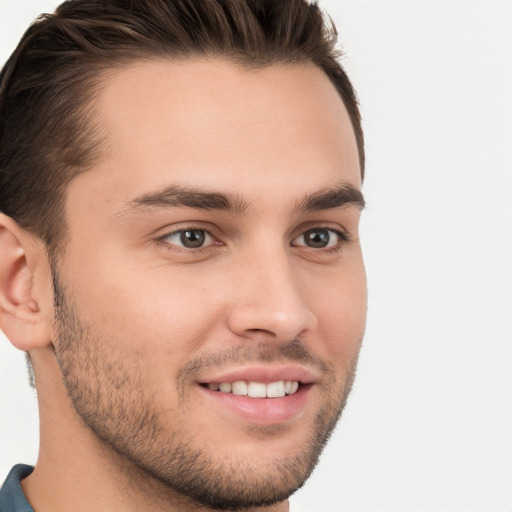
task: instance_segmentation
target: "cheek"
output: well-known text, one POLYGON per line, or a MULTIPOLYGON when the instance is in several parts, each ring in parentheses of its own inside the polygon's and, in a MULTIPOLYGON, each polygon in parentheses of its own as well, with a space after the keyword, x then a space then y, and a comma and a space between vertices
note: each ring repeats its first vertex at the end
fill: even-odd
POLYGON ((179 357, 181 353, 189 357, 214 329, 219 317, 218 311, 219 303, 207 283, 195 282, 165 268, 152 268, 143 265, 137 269, 133 268, 129 271, 119 267, 109 272, 100 267, 92 274, 83 273, 81 281, 76 283, 76 301, 80 306, 80 313, 86 322, 95 326, 104 337, 110 336, 121 342, 128 353, 136 351, 142 353, 148 358, 166 358, 166 354, 172 355, 173 361, 182 362, 179 357))
POLYGON ((366 321, 367 303, 367 289, 364 268, 362 264, 346 269, 338 276, 325 285, 322 293, 317 294, 314 307, 318 322, 319 335, 323 341, 328 357, 335 361, 348 362, 352 361, 359 351, 364 333, 366 321))

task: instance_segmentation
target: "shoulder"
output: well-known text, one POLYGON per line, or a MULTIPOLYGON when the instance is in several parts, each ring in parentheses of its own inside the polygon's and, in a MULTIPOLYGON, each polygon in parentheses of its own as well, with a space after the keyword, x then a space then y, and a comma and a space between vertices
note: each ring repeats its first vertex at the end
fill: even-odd
POLYGON ((31 474, 34 468, 24 464, 18 464, 12 468, 3 485, 0 491, 0 512, 34 512, 24 495, 21 485, 21 480, 31 474))

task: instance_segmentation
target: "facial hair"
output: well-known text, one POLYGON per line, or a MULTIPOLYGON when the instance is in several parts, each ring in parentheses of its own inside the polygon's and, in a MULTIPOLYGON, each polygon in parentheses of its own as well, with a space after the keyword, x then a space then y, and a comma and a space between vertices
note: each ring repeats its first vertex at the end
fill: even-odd
MULTIPOLYGON (((116 453, 119 459, 126 462, 126 472, 135 467, 139 478, 160 482, 169 490, 212 510, 241 510, 251 507, 270 506, 286 499, 304 484, 316 465, 319 457, 343 410, 355 376, 357 357, 347 363, 344 376, 337 375, 334 365, 313 356, 301 340, 296 339, 282 345, 270 343, 248 344, 191 359, 177 374, 175 383, 179 397, 172 424, 160 409, 148 383, 151 372, 136 354, 125 354, 119 341, 100 332, 96 326, 82 318, 70 295, 61 284, 55 264, 52 269, 54 292, 55 320, 55 353, 71 405, 84 424, 110 453, 116 453), (196 374, 208 367, 215 368, 244 362, 301 362, 316 367, 324 376, 322 394, 325 398, 318 410, 308 441, 292 456, 274 457, 265 472, 246 458, 230 454, 218 456, 211 447, 195 443, 187 424, 187 395, 196 374)), ((261 425, 250 428, 250 434, 262 442, 280 433, 281 425, 261 425)))

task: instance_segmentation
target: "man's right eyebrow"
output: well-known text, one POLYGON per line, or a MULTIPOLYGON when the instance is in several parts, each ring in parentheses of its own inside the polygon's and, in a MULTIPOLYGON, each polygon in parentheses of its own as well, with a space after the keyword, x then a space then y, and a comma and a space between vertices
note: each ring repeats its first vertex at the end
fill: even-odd
POLYGON ((156 208, 164 208, 181 207, 205 210, 220 210, 235 214, 242 214, 247 210, 248 206, 243 199, 236 195, 223 193, 214 191, 206 191, 199 188, 178 186, 172 185, 163 189, 143 194, 129 201, 118 211, 116 215, 121 215, 156 208))

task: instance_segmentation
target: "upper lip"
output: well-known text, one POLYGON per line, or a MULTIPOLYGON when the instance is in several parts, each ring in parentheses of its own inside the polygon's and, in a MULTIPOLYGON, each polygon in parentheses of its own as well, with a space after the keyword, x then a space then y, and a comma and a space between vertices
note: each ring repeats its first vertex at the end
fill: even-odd
POLYGON ((249 381, 267 383, 282 381, 298 381, 304 384, 314 383, 320 377, 314 370, 294 365, 283 365, 281 366, 261 366, 239 367, 221 371, 209 375, 204 378, 199 379, 200 384, 219 383, 230 383, 238 381, 249 381))

